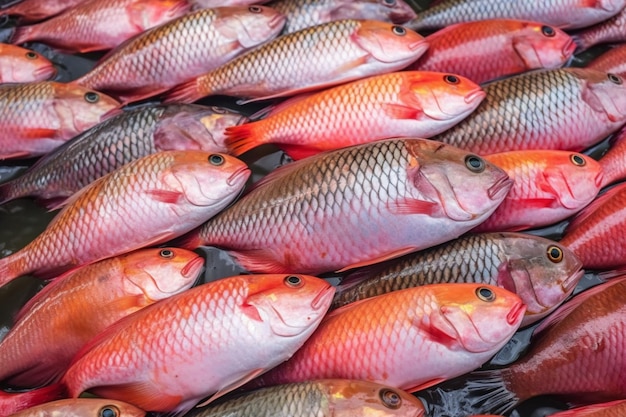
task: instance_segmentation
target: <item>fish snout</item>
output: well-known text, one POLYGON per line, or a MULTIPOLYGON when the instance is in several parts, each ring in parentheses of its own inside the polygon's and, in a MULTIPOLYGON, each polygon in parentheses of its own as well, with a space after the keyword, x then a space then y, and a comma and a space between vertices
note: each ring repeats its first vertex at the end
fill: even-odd
POLYGON ((482 101, 486 96, 486 94, 484 90, 480 88, 476 88, 478 89, 473 90, 465 96, 465 103, 470 104, 482 101))
POLYGON ((508 193, 510 189, 513 185, 514 181, 507 176, 504 176, 490 187, 488 190, 488 195, 491 200, 497 200, 501 198, 508 193))
POLYGON ((321 309, 326 309, 330 305, 330 301, 333 297, 335 292, 335 287, 329 284, 323 289, 317 295, 312 301, 311 306, 314 311, 317 311, 321 309))
POLYGON ((522 319, 524 315, 526 310, 526 306, 523 302, 519 301, 513 306, 507 315, 506 319, 508 324, 512 326, 518 324, 522 319))

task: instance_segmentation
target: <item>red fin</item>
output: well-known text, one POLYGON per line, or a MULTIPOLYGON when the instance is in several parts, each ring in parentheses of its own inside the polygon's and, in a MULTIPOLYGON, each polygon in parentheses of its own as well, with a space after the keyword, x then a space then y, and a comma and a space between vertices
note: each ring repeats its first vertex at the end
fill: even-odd
POLYGON ((626 275, 626 266, 622 266, 620 267, 615 269, 609 270, 604 270, 597 273, 598 277, 603 280, 605 281, 607 280, 611 280, 626 275))
POLYGON ((183 194, 179 192, 164 190, 149 190, 145 193, 149 195, 155 200, 165 203, 174 204, 180 201, 181 197, 183 197, 183 194))
POLYGON ((207 400, 196 406, 197 407, 202 407, 210 403, 220 397, 228 393, 252 380, 258 376, 264 373, 268 369, 255 369, 243 375, 238 378, 233 382, 223 387, 217 392, 213 395, 207 400))
POLYGON ((14 185, 13 181, 9 181, 2 184, 0 184, 0 205, 4 204, 17 198, 21 197, 22 196, 14 195, 13 186, 14 185))
POLYGON ((426 201, 414 199, 408 199, 392 203, 394 212, 398 214, 423 214, 427 215, 432 216, 436 214, 441 211, 440 207, 437 203, 426 201))
POLYGON ((225 143, 233 156, 238 156, 266 142, 263 135, 257 134, 259 125, 257 125, 263 121, 258 121, 236 126, 232 126, 225 129, 226 138, 225 143))
POLYGON ((383 266, 384 265, 378 264, 361 268, 351 273, 344 277, 338 285, 336 290, 338 294, 349 289, 358 285, 366 281, 375 275, 382 270, 383 266))
POLYGON ((397 104, 385 103, 383 107, 384 112, 390 117, 394 119, 404 120, 405 119, 414 120, 419 119, 417 118, 424 113, 420 108, 408 107, 403 105, 397 104))
POLYGON ((248 250, 244 252, 234 251, 228 251, 237 261, 242 266, 247 270, 251 272, 259 272, 272 274, 273 273, 290 273, 291 269, 286 265, 284 265, 272 259, 274 254, 268 254, 266 249, 257 249, 255 250, 248 250))
POLYGON ((6 415, 12 415, 19 411, 62 398, 67 398, 65 387, 60 384, 54 384, 52 385, 29 391, 16 393, 0 392, 0 407, 5 414, 6 415))
POLYGON ((350 269, 366 266, 382 262, 388 260, 393 259, 415 251, 419 248, 415 247, 406 247, 408 248, 403 248, 383 255, 377 258, 372 259, 347 266, 335 272, 343 272, 350 269))
POLYGON ((204 245, 203 241, 200 237, 200 229, 199 227, 177 238, 172 242, 173 246, 191 250, 197 249, 199 247, 204 245))
POLYGON ((193 103, 201 98, 211 94, 204 94, 200 93, 197 84, 197 79, 193 79, 193 80, 186 82, 175 87, 165 94, 163 99, 163 103, 193 103))
POLYGON ((422 384, 403 390, 409 393, 413 393, 431 387, 440 383, 446 380, 446 378, 438 378, 426 382, 422 384))
POLYGON ((262 319, 259 313, 257 308, 253 306, 248 304, 245 304, 241 306, 241 308, 244 314, 253 320, 257 321, 262 322, 262 319))
POLYGON ((88 390, 104 398, 115 398, 135 405, 142 409, 167 412, 165 411, 175 410, 181 403, 185 399, 181 396, 176 396, 168 395, 149 381, 139 381, 137 382, 108 386, 97 387, 88 390))
POLYGON ((27 158, 31 156, 32 155, 28 152, 22 151, 15 151, 17 152, 8 153, 4 154, 0 153, 0 160, 7 159, 12 159, 27 158))

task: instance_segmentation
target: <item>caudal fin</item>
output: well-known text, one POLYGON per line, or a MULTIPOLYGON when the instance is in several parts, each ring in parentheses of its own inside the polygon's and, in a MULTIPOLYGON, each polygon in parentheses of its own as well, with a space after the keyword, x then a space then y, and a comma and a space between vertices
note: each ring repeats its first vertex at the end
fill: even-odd
POLYGON ((172 245, 178 247, 185 249, 192 250, 196 249, 204 245, 203 239, 200 236, 201 228, 197 228, 171 241, 172 245))
POLYGON ((31 41, 36 39, 38 31, 37 25, 32 25, 30 26, 21 26, 16 28, 11 38, 11 44, 20 44, 31 41))
POLYGON ((17 252, 4 258, 0 259, 0 287, 10 282, 14 279, 26 273, 21 270, 22 259, 23 255, 19 252, 17 252))
POLYGON ((199 91, 197 83, 197 79, 195 79, 179 85, 175 87, 165 94, 163 100, 164 103, 192 103, 196 101, 205 96, 199 91))
POLYGON ((507 369, 498 369, 496 370, 476 371, 467 375, 465 384, 463 388, 465 396, 468 400, 468 405, 471 410, 471 414, 493 414, 502 415, 506 414, 516 407, 521 402, 516 394, 508 390, 504 381, 507 369))
POLYGON ((13 181, 9 181, 4 183, 0 184, 0 205, 2 205, 8 202, 20 197, 19 195, 14 195, 14 188, 12 182, 13 181))
POLYGON ((21 392, 8 392, 0 391, 0 412, 4 415, 11 415, 25 409, 29 408, 52 401, 68 397, 64 385, 57 383, 45 387, 29 391, 21 392))
POLYGON ((225 129, 226 138, 225 143, 228 148, 230 153, 235 156, 238 156, 266 142, 262 135, 257 135, 258 128, 258 124, 263 122, 252 122, 241 125, 229 127, 225 129))

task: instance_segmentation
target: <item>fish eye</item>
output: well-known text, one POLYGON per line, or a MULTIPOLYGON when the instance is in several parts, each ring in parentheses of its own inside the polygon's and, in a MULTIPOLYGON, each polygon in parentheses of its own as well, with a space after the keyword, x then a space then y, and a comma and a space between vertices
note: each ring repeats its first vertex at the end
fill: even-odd
POLYGON ((385 388, 379 391, 379 396, 384 405, 388 408, 393 409, 399 409, 402 403, 402 399, 400 395, 396 392, 390 389, 385 388))
POLYGON ((219 166, 223 164, 225 161, 224 157, 222 155, 216 154, 211 154, 208 159, 211 164, 215 166, 219 166))
POLYGON ((262 13, 263 9, 261 7, 257 6, 251 6, 247 9, 252 13, 257 13, 255 14, 262 13))
POLYGON ((32 51, 29 51, 25 53, 25 55, 27 58, 32 60, 38 58, 38 54, 32 51))
POLYGON ((85 100, 90 103, 95 103, 99 101, 100 97, 101 96, 97 93, 93 92, 86 92, 84 96, 85 100))
POLYGON ((563 258, 563 253, 562 249, 555 245, 550 245, 547 250, 547 255, 550 261, 557 263, 561 262, 563 258))
POLYGON ((459 84, 460 80, 457 76, 449 74, 448 74, 444 76, 444 81, 449 84, 456 85, 454 84, 459 84))
POLYGON ((159 254, 162 258, 171 258, 174 256, 174 252, 172 250, 168 249, 164 249, 160 251, 159 254))
POLYGON ((397 25, 393 25, 395 26, 392 26, 392 31, 395 35, 402 36, 406 35, 407 32, 405 28, 401 26, 397 25))
POLYGON ((382 0, 382 4, 387 7, 394 7, 396 4, 396 0, 382 0))
POLYGON ((303 281, 299 276, 291 275, 289 276, 288 276, 284 279, 284 283, 288 286, 294 288, 298 288, 302 286, 303 285, 303 281))
POLYGON ((100 409, 98 413, 98 417, 119 417, 120 415, 120 411, 116 406, 110 405, 106 405, 100 409))
POLYGON ((542 34, 548 37, 552 37, 555 36, 556 32, 556 31, 550 26, 545 25, 541 27, 541 30, 542 34))
POLYGON ((608 73, 607 76, 610 81, 615 84, 620 85, 621 85, 623 81, 622 78, 612 73, 608 73))
POLYGON ((575 165, 578 166, 585 166, 586 164, 586 160, 581 156, 577 154, 572 154, 570 157, 571 162, 575 165))
POLYGON ((491 302, 495 300, 496 299, 496 295, 490 288, 486 287, 480 287, 476 290, 476 294, 479 299, 486 302, 491 302))
POLYGON ((468 169, 473 172, 476 173, 480 173, 484 171, 486 166, 485 161, 481 158, 477 156, 473 155, 468 155, 465 159, 465 163, 468 169))

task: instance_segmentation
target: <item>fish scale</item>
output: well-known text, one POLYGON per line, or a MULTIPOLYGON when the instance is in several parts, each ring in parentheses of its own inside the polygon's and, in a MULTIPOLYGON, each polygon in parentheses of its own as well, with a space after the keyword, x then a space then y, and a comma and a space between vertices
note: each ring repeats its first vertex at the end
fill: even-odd
POLYGON ((591 27, 585 29, 573 35, 573 37, 578 47, 578 52, 588 49, 597 44, 604 43, 618 43, 626 40, 626 35, 624 34, 626 30, 626 10, 622 10, 621 12, 607 20, 591 27))

